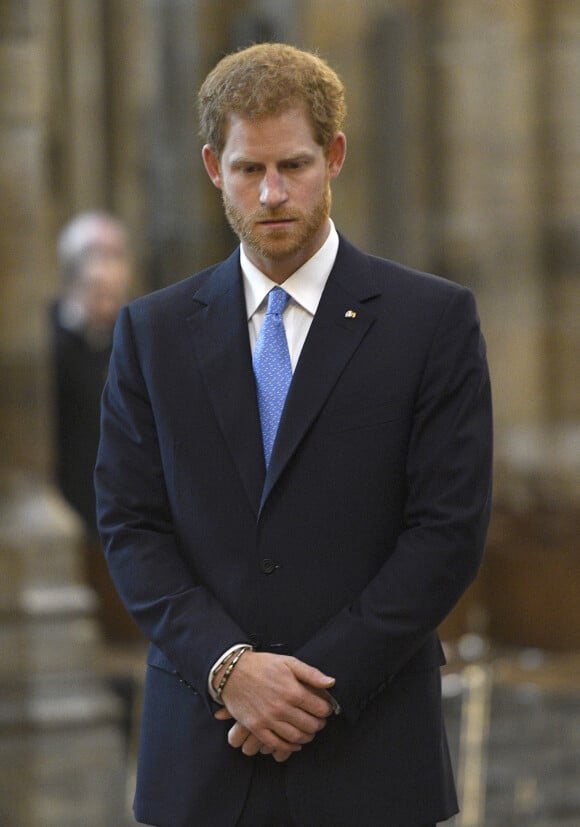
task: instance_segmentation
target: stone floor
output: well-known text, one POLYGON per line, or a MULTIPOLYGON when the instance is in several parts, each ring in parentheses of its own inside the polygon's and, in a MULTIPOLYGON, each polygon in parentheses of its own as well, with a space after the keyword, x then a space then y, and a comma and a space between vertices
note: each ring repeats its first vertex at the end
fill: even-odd
POLYGON ((537 650, 521 650, 489 654, 483 659, 460 667, 455 663, 444 676, 445 710, 457 778, 462 812, 448 824, 457 827, 580 827, 580 654, 550 655, 537 650))
MULTIPOLYGON (((458 816, 447 823, 448 827, 580 827, 580 654, 550 654, 537 650, 490 651, 481 640, 470 640, 460 647, 448 646, 450 664, 443 677, 444 706, 462 811, 458 816)), ((128 701, 127 827, 136 824, 129 812, 134 780, 134 763, 139 705, 139 684, 144 656, 142 647, 111 647, 106 654, 107 669, 116 681, 117 689, 128 701)))

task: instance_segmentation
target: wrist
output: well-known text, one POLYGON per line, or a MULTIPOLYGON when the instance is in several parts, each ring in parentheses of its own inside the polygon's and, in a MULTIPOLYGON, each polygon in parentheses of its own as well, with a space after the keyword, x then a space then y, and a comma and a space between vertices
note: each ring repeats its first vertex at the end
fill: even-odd
MULTIPOLYGON (((249 644, 240 643, 233 646, 225 652, 215 663, 210 671, 208 678, 208 691, 213 700, 218 703, 224 705, 221 696, 224 687, 218 692, 219 687, 225 673, 235 656, 249 650, 253 650, 253 646, 249 644)), ((237 662, 229 673, 226 679, 226 683, 237 662)))
POLYGON ((224 668, 219 670, 214 681, 218 684, 213 686, 218 703, 223 703, 222 694, 233 672, 242 656, 248 651, 252 649, 251 645, 246 645, 241 647, 229 658, 224 666, 224 668))

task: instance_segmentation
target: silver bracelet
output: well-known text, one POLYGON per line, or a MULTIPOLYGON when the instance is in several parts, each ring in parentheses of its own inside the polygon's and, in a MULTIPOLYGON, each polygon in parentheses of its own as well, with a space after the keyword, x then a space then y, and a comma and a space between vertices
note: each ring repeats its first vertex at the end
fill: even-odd
POLYGON ((235 667, 243 654, 254 647, 248 645, 239 648, 230 661, 224 673, 216 690, 215 690, 218 701, 221 701, 222 693, 235 667))

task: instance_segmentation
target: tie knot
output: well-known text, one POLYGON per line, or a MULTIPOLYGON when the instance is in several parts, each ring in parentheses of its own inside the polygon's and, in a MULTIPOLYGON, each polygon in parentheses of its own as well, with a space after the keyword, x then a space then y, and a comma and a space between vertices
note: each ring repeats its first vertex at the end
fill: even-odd
POLYGON ((283 312, 289 300, 290 296, 281 287, 277 286, 272 289, 268 295, 268 304, 266 313, 268 314, 281 315, 283 312))

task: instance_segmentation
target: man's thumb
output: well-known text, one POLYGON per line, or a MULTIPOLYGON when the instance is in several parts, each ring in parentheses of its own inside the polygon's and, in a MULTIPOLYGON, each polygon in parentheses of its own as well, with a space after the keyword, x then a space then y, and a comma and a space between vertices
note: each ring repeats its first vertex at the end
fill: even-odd
POLYGON ((296 659, 297 668, 296 675, 302 682, 317 688, 328 689, 332 687, 336 682, 335 678, 327 675, 318 669, 296 659))

